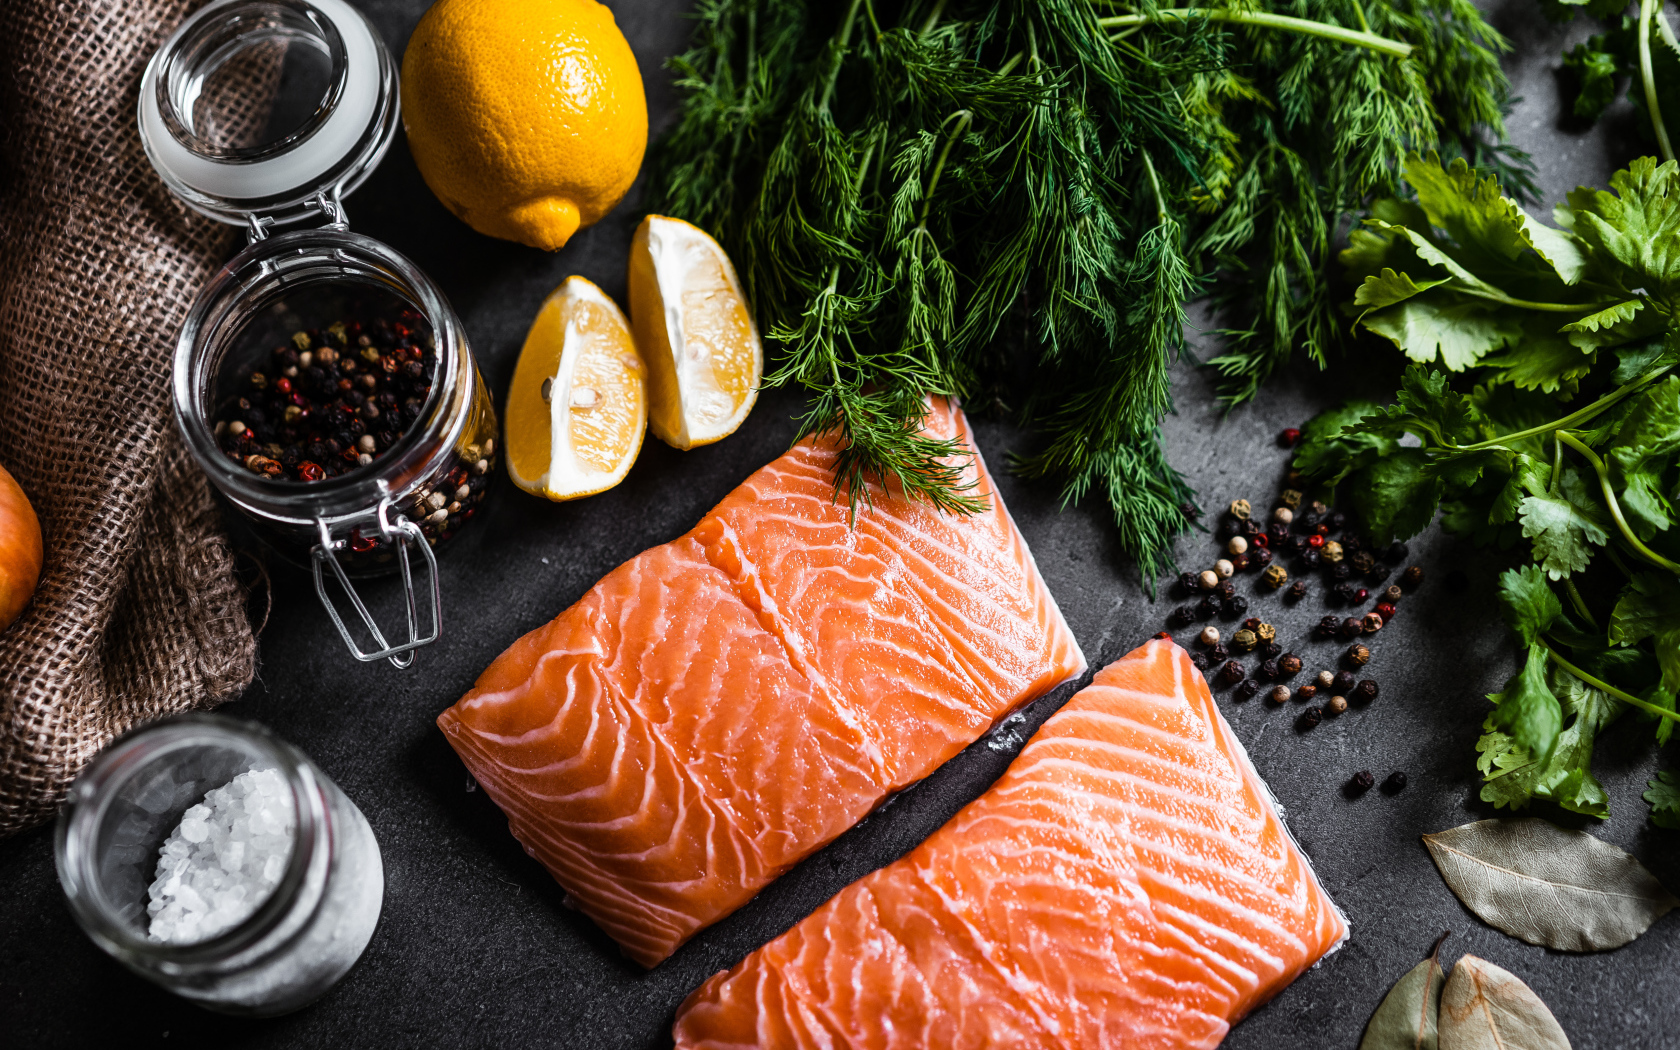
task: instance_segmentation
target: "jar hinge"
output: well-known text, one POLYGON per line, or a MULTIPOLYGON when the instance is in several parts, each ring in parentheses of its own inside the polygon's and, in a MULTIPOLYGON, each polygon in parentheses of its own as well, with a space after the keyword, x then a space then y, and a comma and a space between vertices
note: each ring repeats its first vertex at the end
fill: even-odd
POLYGON ((441 635, 441 586, 435 556, 420 527, 400 514, 393 525, 389 517, 392 500, 388 495, 378 505, 377 520, 382 539, 394 545, 398 556, 406 606, 408 641, 399 645, 390 645, 333 552, 345 546, 345 541, 333 538, 327 522, 321 516, 315 519, 321 540, 312 550, 314 580, 318 596, 351 653, 358 661, 370 662, 385 658, 400 670, 412 665, 415 649, 435 643, 441 635), (364 652, 358 645, 326 590, 323 563, 329 566, 379 648, 372 652, 364 652), (431 594, 431 633, 420 637, 417 593, 408 551, 410 539, 417 545, 427 564, 431 594))
POLYGON ((348 219, 336 185, 322 190, 311 197, 301 212, 283 217, 268 216, 246 213, 248 243, 253 243, 266 239, 271 228, 283 224, 289 224, 318 216, 327 220, 322 228, 348 230, 348 219))

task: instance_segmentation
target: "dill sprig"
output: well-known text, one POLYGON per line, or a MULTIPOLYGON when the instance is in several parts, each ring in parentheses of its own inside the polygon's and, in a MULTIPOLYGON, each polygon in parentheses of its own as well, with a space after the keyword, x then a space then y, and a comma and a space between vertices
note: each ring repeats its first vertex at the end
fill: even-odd
POLYGON ((1427 144, 1498 141, 1506 90, 1496 60, 1503 43, 1464 0, 1398 0, 1364 10, 1358 0, 1313 0, 1175 8, 1100 0, 701 0, 693 48, 674 62, 684 110, 654 152, 648 204, 712 230, 733 256, 778 359, 767 384, 799 383, 812 393, 800 432, 839 435, 836 495, 858 508, 884 487, 956 513, 976 509, 958 448, 920 433, 926 397, 1003 389, 1041 443, 1016 463, 1025 473, 1059 480, 1068 502, 1097 494, 1110 505, 1123 546, 1150 579, 1171 567, 1171 541, 1191 525, 1192 494, 1163 451, 1158 422, 1172 406, 1169 366, 1184 349, 1185 304, 1217 277, 1215 299, 1238 324, 1217 361, 1240 399, 1300 347, 1322 364, 1341 336, 1329 266, 1341 218, 1374 193, 1392 193, 1404 153, 1427 144), (1032 378, 1020 386, 994 345, 1022 322, 1032 378))

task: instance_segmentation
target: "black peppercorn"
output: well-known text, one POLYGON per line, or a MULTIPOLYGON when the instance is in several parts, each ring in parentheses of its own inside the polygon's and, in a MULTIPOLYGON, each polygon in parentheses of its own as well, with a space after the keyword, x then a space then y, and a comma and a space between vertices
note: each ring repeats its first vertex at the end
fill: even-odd
POLYGON ((1229 557, 1233 572, 1244 572, 1250 565, 1250 560, 1248 554, 1236 554, 1229 557))
POLYGON ((1293 676, 1302 670, 1303 664, 1299 657, 1292 654, 1286 654, 1279 659, 1278 664, 1281 674, 1285 676, 1293 676))
POLYGON ((1248 538, 1261 534, 1264 530, 1259 523, 1251 519, 1242 520, 1238 528, 1238 533, 1248 538))
POLYGON ((1409 555, 1409 548, 1404 542, 1394 541, 1386 550, 1383 555, 1384 559, 1392 563, 1398 563, 1404 561, 1409 555))
POLYGON ((1241 701, 1246 701, 1254 698, 1260 690, 1260 684, 1252 679, 1248 679, 1238 684, 1234 692, 1234 698, 1241 701))
POLYGON ((1322 556, 1317 548, 1309 547, 1302 551, 1300 557, 1301 565, 1308 569, 1313 569, 1318 567, 1322 561, 1322 556))
POLYGON ((1199 519, 1201 515, 1201 511, 1198 505, 1193 502, 1188 501, 1180 505, 1180 512, 1187 520, 1194 521, 1199 519))
POLYGON ((1325 522, 1332 531, 1340 531, 1346 526, 1346 515, 1340 511, 1332 511, 1327 517, 1325 522))
POLYGON ((1355 773, 1348 783, 1348 788, 1352 794, 1362 794, 1370 789, 1374 785, 1375 781, 1373 774, 1369 771, 1360 771, 1355 773))
POLYGON ((1267 530, 1267 534, 1269 542, 1274 543, 1281 543, 1288 535, 1288 527, 1280 522, 1274 522, 1267 530))
POLYGON ((1319 725, 1323 716, 1322 711, 1319 707, 1315 706, 1307 709, 1300 715, 1297 721, 1298 728, 1303 731, 1311 730, 1319 725))
POLYGON ((1341 619, 1333 615, 1325 615, 1314 629, 1314 635, 1319 638, 1326 639, 1333 637, 1341 627, 1341 619))
POLYGON ((1209 648, 1209 659, 1216 662, 1228 660, 1230 656, 1229 648, 1224 642, 1217 642, 1209 648))
POLYGON ((1199 652, 1191 654, 1190 659, 1192 663, 1197 669, 1205 674, 1209 668, 1209 660, 1206 654, 1199 652))
POLYGON ((1308 587, 1305 581, 1298 580, 1290 586, 1285 596, 1288 601, 1297 602, 1305 598, 1308 592, 1308 587))
POLYGON ((1221 613, 1222 617, 1228 620, 1240 618, 1247 612, 1248 606, 1247 599, 1240 595, 1236 595, 1225 600, 1222 606, 1221 613))
POLYGON ((1230 599, 1236 595, 1236 587, 1235 583, 1229 580, 1225 580, 1215 588, 1215 594, 1222 599, 1230 599))
POLYGON ((1339 583, 1350 580, 1353 574, 1353 568, 1345 562, 1338 562, 1330 567, 1327 573, 1331 580, 1339 583))
POLYGON ((1249 551, 1247 556, 1250 567, 1263 569, 1272 563, 1274 556, 1271 550, 1266 547, 1255 547, 1249 551))
POLYGON ((1265 659, 1275 659, 1282 655, 1283 650, 1281 645, 1274 641, 1265 643, 1261 648, 1260 652, 1265 659))
POLYGON ((1221 542, 1233 536, 1241 534, 1240 521, 1225 515, 1218 524, 1215 535, 1221 542))
POLYGON ((1356 638, 1363 633, 1363 625, 1360 618, 1350 617, 1341 621, 1337 633, 1344 639, 1356 638))
POLYGON ((1394 771, 1383 781, 1382 790, 1386 793, 1392 795, 1404 790, 1408 783, 1406 774, 1400 771, 1394 771))
POLYGON ((1320 517, 1316 512, 1299 515, 1294 524, 1297 529, 1303 533, 1310 533, 1315 531, 1320 521, 1320 517))
POLYGON ((1367 582, 1373 585, 1379 585, 1385 582, 1391 574, 1391 569, 1385 565, 1378 562, 1365 576, 1367 582))
POLYGON ((1348 531, 1342 536, 1341 541, 1343 547, 1350 555, 1357 551, 1366 549, 1365 541, 1362 536, 1355 532, 1348 531))
POLYGON ((1406 590, 1413 590, 1423 583, 1424 572, 1421 566, 1414 565, 1407 568, 1402 575, 1401 584, 1406 590))
MULTIPOLYGON (((1352 553, 1347 559, 1352 573, 1367 574, 1376 566, 1376 560, 1370 552, 1363 550, 1359 550, 1352 553)), ((1344 550, 1347 543, 1344 542, 1344 550)))
POLYGON ((1172 611, 1166 620, 1169 628, 1177 629, 1187 626, 1195 620, 1195 610, 1189 606, 1182 606, 1172 611))
POLYGON ((1181 592, 1186 595, 1194 595, 1200 591, 1200 585, 1197 573, 1187 571, 1179 574, 1178 581, 1181 592))
POLYGON ((1210 595, 1202 598, 1195 607, 1195 614, 1197 619, 1205 620, 1211 618, 1217 614, 1219 606, 1217 599, 1210 595))
POLYGON ((1235 660, 1227 660, 1220 668, 1218 677, 1221 683, 1228 685, 1236 682, 1244 678, 1245 674, 1242 664, 1235 660))
POLYGON ((1278 663, 1274 660, 1268 659, 1261 663, 1256 673, 1260 677, 1269 680, 1277 678, 1279 673, 1278 663))
POLYGON ((1337 671, 1333 677, 1331 688, 1334 694, 1345 695, 1355 688, 1355 678, 1349 671, 1337 671))
POLYGON ((1309 701, 1315 698, 1317 693, 1317 686, 1313 684, 1309 683, 1308 684, 1300 686, 1295 689, 1295 697, 1299 700, 1304 702, 1309 701))
POLYGON ((1278 541, 1274 545, 1275 549, 1280 553, 1286 553, 1291 554, 1299 552, 1301 545, 1301 537, 1291 534, 1278 541))
POLYGON ((1354 689, 1353 696, 1362 703, 1368 703, 1376 699, 1379 693, 1378 684, 1373 680, 1362 680, 1354 689))
POLYGON ((1348 648, 1344 655, 1348 664, 1354 667, 1361 667, 1369 661, 1371 654, 1369 649, 1365 645, 1356 643, 1348 648))

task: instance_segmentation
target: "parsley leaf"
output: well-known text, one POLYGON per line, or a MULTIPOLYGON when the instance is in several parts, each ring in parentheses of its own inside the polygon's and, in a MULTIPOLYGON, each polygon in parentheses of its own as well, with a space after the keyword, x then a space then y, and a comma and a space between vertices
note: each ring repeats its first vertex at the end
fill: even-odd
POLYGON ((1603 524, 1603 512, 1590 494, 1581 473, 1571 467, 1565 467, 1557 495, 1527 496, 1520 502, 1519 513, 1524 536, 1533 541, 1534 556, 1552 579, 1559 579, 1586 568, 1591 558, 1590 544, 1602 546, 1608 542, 1608 535, 1603 524))

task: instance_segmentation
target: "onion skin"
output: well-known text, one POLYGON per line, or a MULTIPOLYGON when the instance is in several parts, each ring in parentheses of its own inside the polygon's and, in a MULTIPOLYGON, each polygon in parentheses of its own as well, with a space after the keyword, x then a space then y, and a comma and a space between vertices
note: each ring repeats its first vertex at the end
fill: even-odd
POLYGON ((6 469, 0 465, 0 632, 9 627, 26 608, 38 584, 43 565, 44 547, 38 519, 25 493, 6 469))

